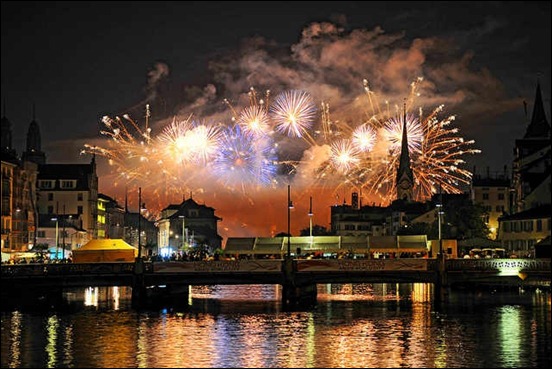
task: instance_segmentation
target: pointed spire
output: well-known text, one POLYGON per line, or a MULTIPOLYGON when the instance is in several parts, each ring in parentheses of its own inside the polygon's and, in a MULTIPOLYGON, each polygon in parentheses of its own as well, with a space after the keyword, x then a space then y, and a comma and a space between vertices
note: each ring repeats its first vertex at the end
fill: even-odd
POLYGON ((537 82, 537 86, 535 99, 533 109, 532 117, 528 127, 527 128, 524 138, 545 138, 550 137, 550 127, 546 118, 542 97, 540 85, 540 82, 537 82))
POLYGON ((397 187, 397 193, 398 199, 402 199, 406 197, 409 201, 412 199, 412 189, 414 180, 408 146, 407 126, 406 105, 406 100, 404 103, 403 126, 400 160, 399 161, 399 167, 397 171, 396 183, 397 187))

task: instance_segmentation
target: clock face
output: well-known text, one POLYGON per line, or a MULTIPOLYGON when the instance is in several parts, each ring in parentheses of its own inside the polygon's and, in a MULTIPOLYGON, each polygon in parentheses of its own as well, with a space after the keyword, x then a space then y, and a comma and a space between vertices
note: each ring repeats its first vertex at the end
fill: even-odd
POLYGON ((402 180, 404 181, 401 181, 400 185, 402 189, 408 189, 410 186, 408 181, 406 180, 402 180))

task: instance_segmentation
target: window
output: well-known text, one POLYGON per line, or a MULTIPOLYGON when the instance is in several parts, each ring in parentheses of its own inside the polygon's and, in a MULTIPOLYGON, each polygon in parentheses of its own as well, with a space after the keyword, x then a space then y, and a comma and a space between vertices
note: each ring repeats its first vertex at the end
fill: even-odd
POLYGON ((45 238, 45 231, 37 231, 37 237, 40 238, 45 238))
POLYGON ((538 218, 536 228, 538 229, 535 229, 539 232, 543 231, 542 230, 542 221, 543 220, 539 219, 538 218))
POLYGON ((525 232, 529 232, 533 230, 533 221, 531 220, 527 221, 525 221, 524 224, 524 230, 525 232))
POLYGON ((52 189, 54 188, 55 180, 40 180, 39 183, 39 188, 44 189, 52 189))
POLYGON ((49 205, 51 206, 48 206, 47 211, 48 214, 53 214, 54 210, 53 206, 49 205))
POLYGON ((483 196, 483 200, 489 200, 489 194, 487 193, 483 193, 482 198, 483 196))
POLYGON ((498 200, 504 200, 505 198, 505 197, 504 193, 499 193, 498 196, 498 200))
POLYGON ((76 181, 74 180, 61 180, 60 187, 64 189, 73 188, 77 187, 76 186, 76 181))
POLYGON ((77 206, 77 214, 83 214, 83 206, 77 206))
POLYGON ((54 199, 54 194, 52 193, 48 193, 47 195, 48 201, 53 201, 54 199))
POLYGON ((78 193, 77 196, 77 201, 83 201, 83 193, 78 193))

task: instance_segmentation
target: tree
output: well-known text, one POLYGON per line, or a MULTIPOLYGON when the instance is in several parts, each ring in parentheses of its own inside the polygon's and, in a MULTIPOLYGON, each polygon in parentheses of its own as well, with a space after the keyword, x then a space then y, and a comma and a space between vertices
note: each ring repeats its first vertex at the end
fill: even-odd
POLYGON ((480 237, 483 238, 488 238, 489 230, 484 220, 487 213, 484 207, 480 204, 474 204, 470 202, 463 202, 459 204, 450 204, 449 206, 445 205, 444 210, 445 210, 444 221, 446 227, 443 228, 447 231, 446 236, 450 238, 463 239, 480 237))
MULTIPOLYGON (((327 230, 327 228, 323 226, 319 225, 315 224, 317 225, 313 225, 312 230, 312 235, 315 236, 321 236, 332 235, 332 232, 327 230)), ((308 228, 301 229, 300 232, 300 236, 310 236, 310 227, 306 227, 308 228)))
MULTIPOLYGON (((281 232, 277 234, 276 233, 275 237, 287 237, 288 235, 288 233, 286 232, 281 232)), ((291 234, 290 235, 291 237, 291 234)))

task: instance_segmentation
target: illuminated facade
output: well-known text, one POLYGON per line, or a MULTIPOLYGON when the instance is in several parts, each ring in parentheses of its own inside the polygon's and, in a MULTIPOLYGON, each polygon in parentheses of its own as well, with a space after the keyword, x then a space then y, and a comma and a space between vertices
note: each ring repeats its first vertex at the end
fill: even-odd
MULTIPOLYGON (((79 227, 85 230, 87 234, 87 240, 98 238, 98 178, 96 172, 95 158, 93 157, 90 164, 47 164, 39 166, 38 185, 38 212, 52 218, 58 217, 65 218, 71 217, 79 219, 79 227)), ((49 227, 48 223, 40 226, 49 227)))
POLYGON ((36 192, 37 164, 28 160, 20 160, 12 147, 11 136, 11 122, 4 116, 1 121, 2 129, 2 145, 1 149, 2 155, 1 173, 2 221, 2 251, 8 252, 21 251, 28 251, 36 242, 36 222, 37 218, 36 207, 36 192))
POLYGON ((180 249, 189 249, 201 245, 205 245, 212 251, 222 247, 222 238, 218 233, 217 229, 218 223, 221 219, 215 215, 215 209, 205 205, 201 205, 190 198, 177 205, 170 205, 166 208, 162 210, 160 217, 157 223, 159 230, 158 243, 160 250, 169 249, 173 251, 180 249))
POLYGON ((485 222, 490 231, 489 238, 496 240, 497 236, 499 224, 497 219, 502 215, 510 213, 511 209, 510 206, 511 202, 510 195, 510 181, 505 174, 494 178, 488 177, 474 176, 471 188, 471 198, 472 202, 481 204, 487 213, 485 222))

